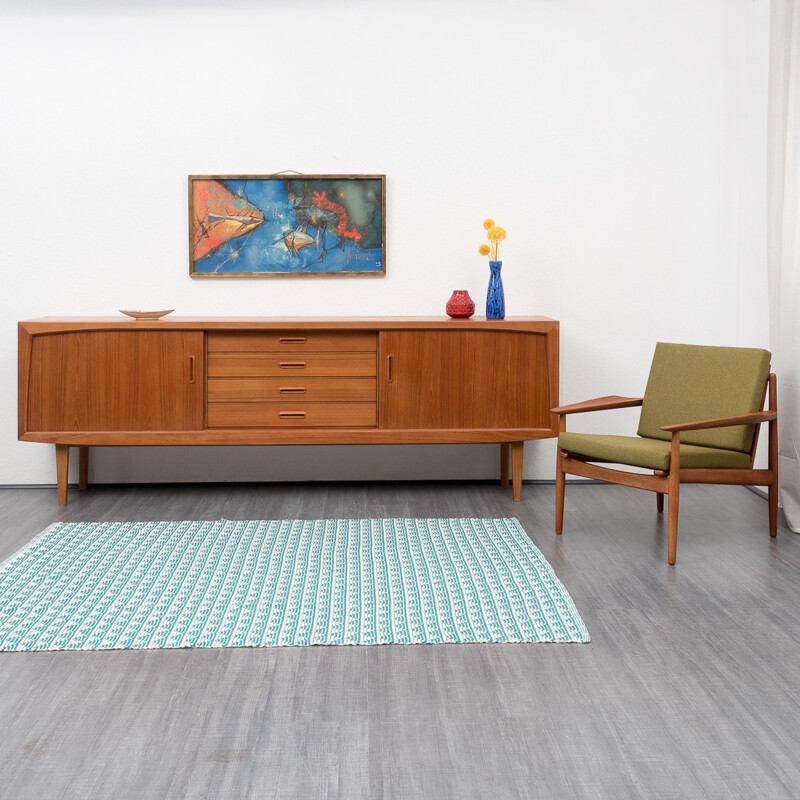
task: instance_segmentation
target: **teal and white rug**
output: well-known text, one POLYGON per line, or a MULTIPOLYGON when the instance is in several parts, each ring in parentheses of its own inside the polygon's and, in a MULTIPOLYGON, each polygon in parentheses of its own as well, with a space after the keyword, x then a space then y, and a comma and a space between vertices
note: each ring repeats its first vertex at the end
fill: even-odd
POLYGON ((470 642, 589 642, 588 632, 563 584, 515 519, 365 519, 361 520, 207 521, 53 524, 0 566, 0 651, 148 648, 470 642))

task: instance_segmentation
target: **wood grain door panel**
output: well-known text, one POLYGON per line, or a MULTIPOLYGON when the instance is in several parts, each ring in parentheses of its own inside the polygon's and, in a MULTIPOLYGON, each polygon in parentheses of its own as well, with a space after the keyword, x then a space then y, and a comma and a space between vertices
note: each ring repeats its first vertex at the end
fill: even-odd
POLYGON ((452 428, 523 429, 550 428, 548 364, 548 354, 545 335, 510 332, 450 331, 381 331, 379 348, 379 423, 382 428, 420 429, 452 428))
POLYGON ((32 345, 27 426, 29 431, 166 431, 199 430, 203 428, 204 394, 203 354, 204 350, 204 333, 199 331, 94 331, 34 336, 32 345))

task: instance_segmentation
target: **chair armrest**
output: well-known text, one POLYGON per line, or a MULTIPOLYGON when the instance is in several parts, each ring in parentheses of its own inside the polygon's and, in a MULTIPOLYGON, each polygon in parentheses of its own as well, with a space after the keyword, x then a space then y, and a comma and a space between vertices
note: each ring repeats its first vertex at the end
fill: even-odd
POLYGON ((616 396, 606 396, 582 402, 558 407, 551 409, 551 413, 564 414, 578 413, 602 410, 639 406, 642 404, 642 398, 635 398, 616 396))
POLYGON ((661 430, 672 433, 686 431, 742 425, 757 424, 777 419, 777 411, 762 411, 749 414, 732 416, 721 418, 674 424, 660 427, 661 430))

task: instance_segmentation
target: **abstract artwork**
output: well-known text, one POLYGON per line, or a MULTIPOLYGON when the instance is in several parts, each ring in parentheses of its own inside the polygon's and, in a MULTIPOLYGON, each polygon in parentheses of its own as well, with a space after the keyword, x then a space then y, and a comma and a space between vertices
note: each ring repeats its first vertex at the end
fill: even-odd
POLYGON ((306 275, 385 275, 385 175, 273 175, 269 176, 189 176, 190 276, 195 277, 256 277, 306 275))

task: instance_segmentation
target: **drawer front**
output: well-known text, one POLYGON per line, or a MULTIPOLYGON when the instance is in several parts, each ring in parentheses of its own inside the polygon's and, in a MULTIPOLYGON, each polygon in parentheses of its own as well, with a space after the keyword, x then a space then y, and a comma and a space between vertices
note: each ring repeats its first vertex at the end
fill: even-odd
POLYGON ((376 353, 321 353, 292 351, 283 354, 263 353, 208 353, 208 377, 279 377, 288 376, 295 380, 299 377, 374 377, 376 373, 376 353))
POLYGON ((376 402, 376 378, 321 377, 307 378, 301 376, 288 375, 284 377, 260 378, 213 378, 208 380, 208 402, 219 402, 266 401, 341 402, 376 402))
POLYGON ((314 331, 218 332, 210 331, 207 338, 208 352, 297 352, 336 351, 351 352, 356 351, 375 352, 377 348, 377 334, 371 331, 314 331))
POLYGON ((358 427, 375 426, 377 419, 375 403, 307 403, 277 402, 252 402, 248 403, 208 403, 208 428, 256 427, 261 428, 278 427, 358 427))

